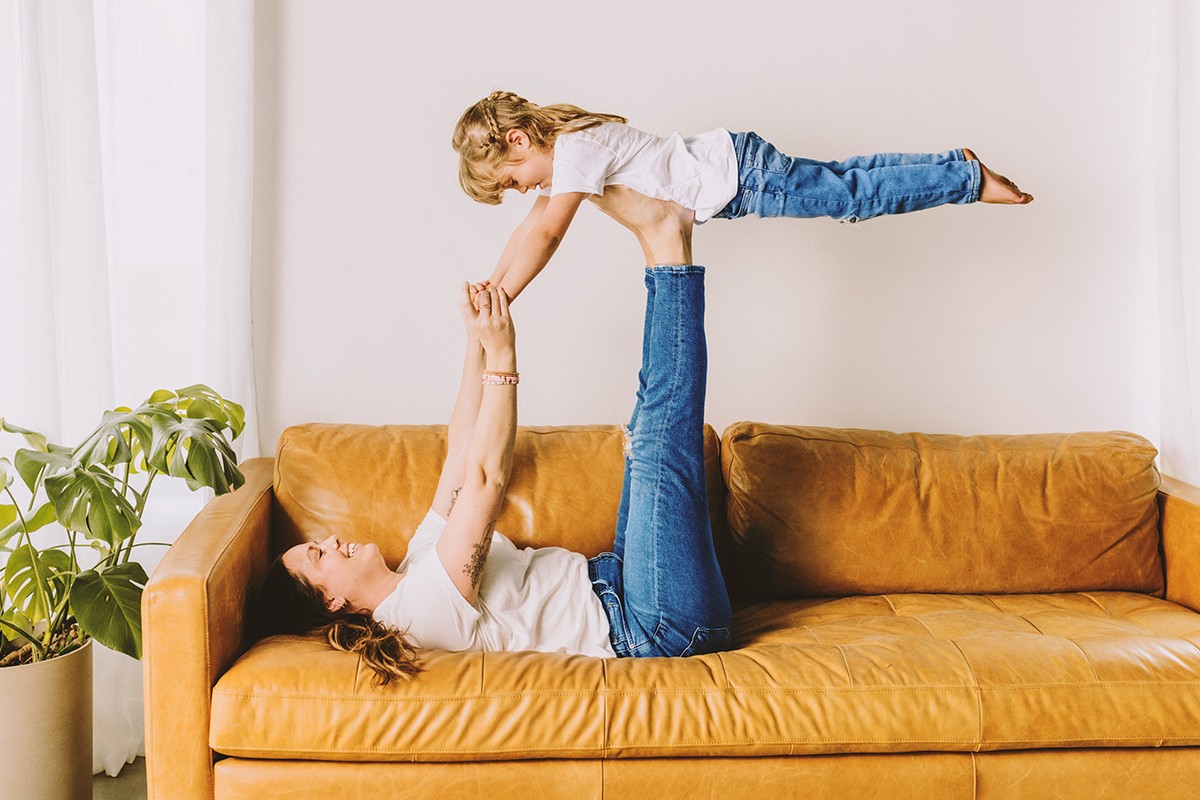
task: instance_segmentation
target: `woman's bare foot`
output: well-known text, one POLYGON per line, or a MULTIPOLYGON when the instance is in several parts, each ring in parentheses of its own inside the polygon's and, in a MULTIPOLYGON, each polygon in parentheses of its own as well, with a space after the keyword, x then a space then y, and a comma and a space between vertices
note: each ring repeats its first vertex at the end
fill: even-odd
POLYGON ((643 249, 647 265, 664 264, 692 264, 691 242, 694 213, 676 203, 651 198, 625 186, 617 185, 605 187, 604 195, 589 198, 602 211, 636 234, 643 249))
MULTIPOLYGON (((1006 177, 993 172, 980 162, 981 184, 979 202, 1003 204, 1026 204, 1033 201, 1033 196, 1023 192, 1010 180, 1006 177)), ((966 160, 978 160, 975 153, 964 147, 962 151, 966 160)))

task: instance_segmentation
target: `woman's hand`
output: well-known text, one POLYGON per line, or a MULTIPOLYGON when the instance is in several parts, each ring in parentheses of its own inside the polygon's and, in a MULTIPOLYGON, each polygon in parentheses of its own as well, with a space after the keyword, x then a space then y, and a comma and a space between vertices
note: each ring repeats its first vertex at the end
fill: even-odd
POLYGON ((474 323, 478 314, 478 296, 481 290, 480 284, 472 284, 468 282, 464 282, 459 300, 460 304, 460 310, 469 339, 477 339, 474 323))
POLYGON ((502 288, 487 287, 479 291, 471 308, 478 304, 478 310, 474 315, 471 327, 485 349, 489 354, 515 350, 515 333, 509 311, 509 298, 502 288))

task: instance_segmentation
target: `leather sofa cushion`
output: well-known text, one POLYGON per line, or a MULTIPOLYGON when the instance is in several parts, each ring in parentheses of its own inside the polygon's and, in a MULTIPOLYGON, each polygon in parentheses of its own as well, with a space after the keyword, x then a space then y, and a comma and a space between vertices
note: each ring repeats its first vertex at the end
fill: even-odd
MULTIPOLYGON (((277 450, 274 481, 276 502, 273 524, 274 545, 279 551, 299 542, 335 534, 350 541, 376 543, 389 564, 399 564, 406 552, 408 542, 430 506, 446 453, 446 426, 377 426, 315 423, 288 427, 281 435, 277 450)), ((571 549, 590 557, 612 548, 623 475, 623 434, 619 426, 519 427, 516 439, 511 480, 496 528, 521 547, 554 545, 571 549)), ((727 551, 717 433, 706 424, 705 437, 710 513, 720 557, 727 551)))
POLYGON ((728 526, 732 542, 736 596, 744 600, 923 592, 962 594, 1126 590, 1162 595, 1163 569, 1159 551, 1156 451, 1144 438, 1124 432, 971 437, 737 423, 723 433, 721 455, 728 495, 728 526))
POLYGON ((257 643, 222 676, 214 688, 210 745, 219 753, 244 757, 354 761, 431 761, 578 758, 999 750, 1076 747, 1149 747, 1200 743, 1200 615, 1159 598, 1121 591, 1046 595, 955 595, 909 594, 763 602, 741 608, 735 613, 736 650, 686 659, 608 659, 533 653, 426 653, 427 671, 414 680, 376 687, 356 656, 338 652, 313 639, 280 636, 257 643))

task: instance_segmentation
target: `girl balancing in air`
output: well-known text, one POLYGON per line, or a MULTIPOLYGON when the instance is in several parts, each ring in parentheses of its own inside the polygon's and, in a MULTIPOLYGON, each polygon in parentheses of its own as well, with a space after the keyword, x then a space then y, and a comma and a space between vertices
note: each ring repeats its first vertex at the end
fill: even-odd
POLYGON ((497 91, 468 108, 456 125, 451 143, 460 156, 459 182, 467 195, 480 202, 499 205, 504 190, 537 190, 539 194, 527 216, 512 235, 488 282, 514 299, 547 264, 563 238, 580 204, 586 199, 606 210, 603 198, 608 187, 621 185, 651 198, 674 202, 688 222, 703 223, 712 218, 765 217, 829 217, 849 223, 887 214, 900 214, 952 203, 1027 204, 1034 198, 983 165, 968 148, 933 154, 881 154, 851 158, 841 162, 822 162, 787 156, 753 132, 732 133, 719 129, 691 137, 661 137, 630 127, 622 116, 591 113, 573 105, 538 106, 510 92, 497 91))
POLYGON ((382 683, 420 671, 417 647, 460 651, 529 650, 609 657, 691 656, 730 648, 731 609, 714 549, 708 514, 702 433, 707 363, 704 327, 704 268, 691 264, 689 225, 676 205, 618 187, 608 194, 608 212, 636 233, 651 254, 646 272, 647 301, 639 387, 632 417, 613 550, 591 559, 559 547, 519 549, 495 528, 510 475, 516 427, 517 372, 514 330, 504 289, 463 287, 460 306, 469 337, 462 381, 449 424, 447 454, 429 511, 411 540, 404 560, 394 569, 385 563, 377 546, 327 538, 290 547, 271 564, 261 595, 260 619, 267 633, 320 632, 333 647, 360 654, 382 683))

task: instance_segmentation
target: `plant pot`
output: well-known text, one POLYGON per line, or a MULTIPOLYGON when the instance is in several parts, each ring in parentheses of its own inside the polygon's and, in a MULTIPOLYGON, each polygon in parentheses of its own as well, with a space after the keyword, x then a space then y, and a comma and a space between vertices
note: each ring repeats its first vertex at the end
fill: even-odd
POLYGON ((92 800, 92 647, 90 639, 82 648, 66 655, 31 664, 0 668, 0 773, 4 796, 29 800, 92 800))

